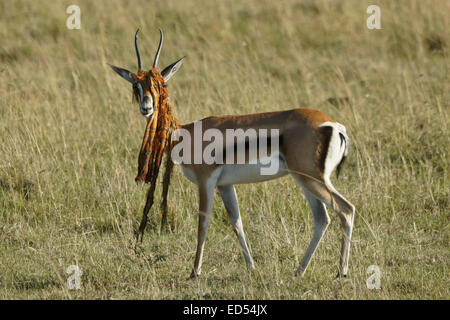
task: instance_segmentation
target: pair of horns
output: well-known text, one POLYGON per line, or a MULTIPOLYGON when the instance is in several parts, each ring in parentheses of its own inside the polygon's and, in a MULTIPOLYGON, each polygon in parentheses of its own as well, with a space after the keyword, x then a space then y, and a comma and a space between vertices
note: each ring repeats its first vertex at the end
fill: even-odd
MULTIPOLYGON (((138 69, 139 71, 142 70, 142 65, 141 58, 138 45, 138 36, 139 28, 138 28, 135 34, 135 46, 138 63, 138 69)), ((162 49, 163 39, 163 32, 160 28, 160 40, 156 54, 154 59, 153 66, 153 67, 157 67, 158 60, 160 55, 161 47, 162 49)))

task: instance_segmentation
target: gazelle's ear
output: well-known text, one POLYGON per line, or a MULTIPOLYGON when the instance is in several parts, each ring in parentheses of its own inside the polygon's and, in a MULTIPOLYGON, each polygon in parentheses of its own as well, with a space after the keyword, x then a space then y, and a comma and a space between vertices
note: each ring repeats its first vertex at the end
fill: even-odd
POLYGON ((166 82, 178 71, 182 64, 184 57, 182 58, 168 66, 161 72, 161 74, 165 82, 166 82))
POLYGON ((134 81, 132 75, 134 74, 129 71, 109 64, 108 64, 115 72, 123 78, 131 83, 135 82, 134 81))

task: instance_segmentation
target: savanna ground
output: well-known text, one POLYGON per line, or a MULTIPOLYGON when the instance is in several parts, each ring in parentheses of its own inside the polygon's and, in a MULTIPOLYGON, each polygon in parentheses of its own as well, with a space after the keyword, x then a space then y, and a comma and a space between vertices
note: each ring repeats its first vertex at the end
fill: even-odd
POLYGON ((0 298, 86 299, 449 299, 449 104, 449 0, 373 1, 191 1, 18 1, 8 0, 0 2, 0 97, 0 298), (339 258, 341 231, 338 217, 330 211, 332 222, 303 279, 293 275, 312 236, 312 214, 300 189, 290 177, 259 184, 237 186, 244 226, 257 268, 254 273, 247 273, 243 256, 220 199, 217 195, 207 238, 202 277, 187 281, 193 263, 196 244, 198 195, 195 187, 175 169, 169 197, 170 229, 159 233, 160 215, 155 204, 142 246, 135 253, 133 231, 141 216, 147 186, 136 185, 137 157, 146 121, 131 100, 131 86, 115 74, 106 63, 137 71, 133 37, 136 28, 141 27, 140 43, 144 66, 150 67, 159 38, 158 27, 163 28, 166 37, 160 61, 162 67, 187 54, 181 70, 170 80, 169 89, 176 116, 186 123, 211 115, 240 114, 304 107, 317 108, 345 125, 351 139, 351 149, 340 179, 332 178, 336 188, 357 207, 348 279, 335 279, 339 258), (81 30, 66 29, 66 7, 75 3, 81 7, 81 30), (369 30, 366 26, 368 4, 378 4, 381 9, 381 30, 369 30), (377 264, 381 271, 381 290, 369 290, 366 285, 368 266, 377 264), (80 291, 67 289, 68 266, 77 264, 82 270, 80 291))

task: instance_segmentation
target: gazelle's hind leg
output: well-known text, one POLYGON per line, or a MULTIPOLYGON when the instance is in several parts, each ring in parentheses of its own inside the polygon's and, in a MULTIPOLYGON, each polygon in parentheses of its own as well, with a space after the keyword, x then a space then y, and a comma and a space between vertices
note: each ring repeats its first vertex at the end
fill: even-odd
POLYGON ((306 189, 313 195, 324 203, 334 211, 336 212, 340 219, 344 233, 342 240, 342 244, 339 271, 338 276, 346 276, 348 271, 348 266, 350 247, 353 225, 354 214, 355 210, 353 205, 349 202, 335 190, 328 178, 322 181, 311 179, 313 178, 292 174, 298 178, 297 179, 301 181, 302 186, 306 189))
POLYGON ((229 217, 230 221, 237 236, 243 251, 247 265, 250 270, 254 269, 254 263, 252 258, 249 252, 246 241, 239 209, 238 202, 234 186, 232 185, 230 186, 222 186, 218 187, 221 197, 223 201, 229 217))
MULTIPOLYGON (((324 203, 312 194, 306 189, 302 186, 304 192, 313 214, 314 224, 314 231, 312 239, 300 264, 296 272, 296 275, 303 276, 305 271, 307 268, 315 251, 317 248, 330 222, 330 218, 329 217, 326 209, 324 203)), ((300 181, 297 182, 301 185, 300 181)))
POLYGON ((338 277, 346 277, 348 272, 349 257, 351 241, 354 219, 355 208, 351 203, 346 200, 343 196, 338 193, 330 183, 329 188, 333 190, 333 195, 334 205, 340 209, 333 210, 339 210, 340 214, 338 214, 341 219, 341 223, 344 230, 344 234, 342 240, 342 246, 340 260, 340 265, 339 270, 338 277))

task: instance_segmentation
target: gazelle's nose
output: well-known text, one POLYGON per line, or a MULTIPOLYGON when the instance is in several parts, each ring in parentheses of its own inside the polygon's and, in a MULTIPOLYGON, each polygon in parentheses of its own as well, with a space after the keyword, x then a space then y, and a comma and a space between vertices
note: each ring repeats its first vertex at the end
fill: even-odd
POLYGON ((142 115, 147 116, 151 115, 153 112, 153 108, 152 101, 149 97, 145 96, 140 107, 140 111, 142 115))
POLYGON ((153 107, 146 107, 144 106, 140 108, 140 111, 142 115, 147 116, 151 115, 153 112, 153 107))

